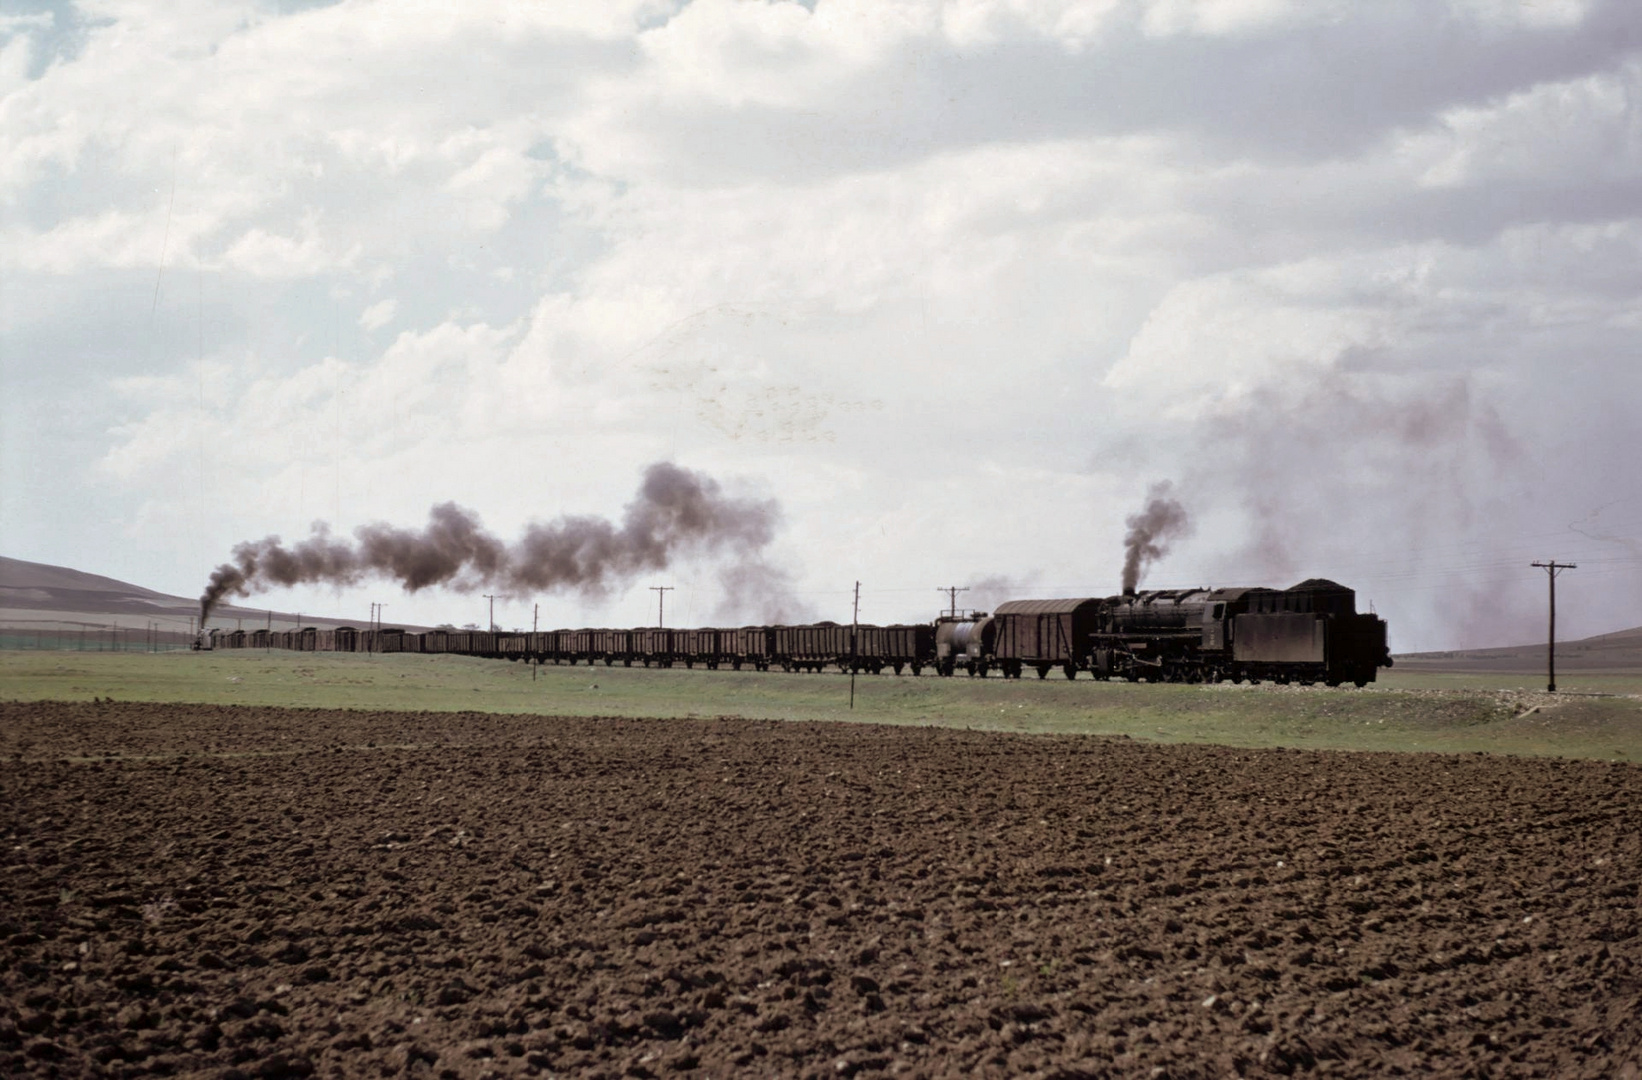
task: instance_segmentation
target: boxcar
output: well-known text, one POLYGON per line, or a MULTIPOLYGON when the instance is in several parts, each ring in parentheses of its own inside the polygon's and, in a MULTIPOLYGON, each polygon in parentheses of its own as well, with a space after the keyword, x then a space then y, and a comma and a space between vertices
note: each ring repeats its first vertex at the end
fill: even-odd
MULTIPOLYGON (((1033 668, 1041 679, 1058 666, 1070 680, 1086 665, 1091 646, 1091 636, 1097 629, 1102 602, 1099 598, 1075 598, 1069 599, 1010 601, 998 606, 992 615, 993 655, 1005 676, 1019 678, 1025 668, 1033 668)), ((985 675, 984 662, 976 674, 985 675)))

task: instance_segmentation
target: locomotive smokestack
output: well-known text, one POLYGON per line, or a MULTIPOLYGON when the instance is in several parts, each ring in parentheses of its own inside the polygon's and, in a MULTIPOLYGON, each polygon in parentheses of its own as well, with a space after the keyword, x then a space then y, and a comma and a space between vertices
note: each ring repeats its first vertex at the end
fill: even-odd
POLYGON ((1126 518, 1125 559, 1122 574, 1122 591, 1126 596, 1135 594, 1140 580, 1148 566, 1167 553, 1173 540, 1189 535, 1192 529, 1188 514, 1180 502, 1171 497, 1172 483, 1163 481, 1149 487, 1145 505, 1140 513, 1126 518))

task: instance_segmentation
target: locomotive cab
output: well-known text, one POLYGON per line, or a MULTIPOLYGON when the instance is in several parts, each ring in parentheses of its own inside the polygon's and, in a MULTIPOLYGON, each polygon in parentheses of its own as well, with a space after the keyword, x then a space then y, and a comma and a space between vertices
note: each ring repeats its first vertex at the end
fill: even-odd
POLYGON ((1204 606, 1202 626, 1202 648, 1207 651, 1218 651, 1226 648, 1230 635, 1230 623, 1226 616, 1227 603, 1222 600, 1212 600, 1204 606))

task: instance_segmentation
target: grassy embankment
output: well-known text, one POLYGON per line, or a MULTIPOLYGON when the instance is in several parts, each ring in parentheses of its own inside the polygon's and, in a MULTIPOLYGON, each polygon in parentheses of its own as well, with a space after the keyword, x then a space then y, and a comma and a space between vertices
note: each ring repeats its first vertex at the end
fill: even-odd
POLYGON ((1481 751, 1642 761, 1642 673, 1565 674, 1552 698, 1539 676, 1382 673, 1384 682, 1365 690, 1259 686, 1201 686, 993 679, 867 676, 857 679, 855 709, 849 709, 849 679, 843 676, 669 669, 545 666, 534 672, 526 665, 449 656, 363 656, 269 652, 194 654, 0 652, 0 699, 172 701, 293 707, 496 712, 553 715, 649 717, 723 716, 932 725, 989 730, 1123 735, 1153 741, 1362 750, 1481 751))

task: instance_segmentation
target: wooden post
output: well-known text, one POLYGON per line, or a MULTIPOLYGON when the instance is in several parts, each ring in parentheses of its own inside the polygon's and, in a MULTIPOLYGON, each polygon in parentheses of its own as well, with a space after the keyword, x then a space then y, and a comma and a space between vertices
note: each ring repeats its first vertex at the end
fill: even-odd
POLYGON ((1556 610, 1555 601, 1555 579, 1562 570, 1578 568, 1576 564, 1559 564, 1554 560, 1547 562, 1533 562, 1532 566, 1547 569, 1549 588, 1549 612, 1547 657, 1548 667, 1548 677, 1547 690, 1552 693, 1556 692, 1554 651, 1556 610))

